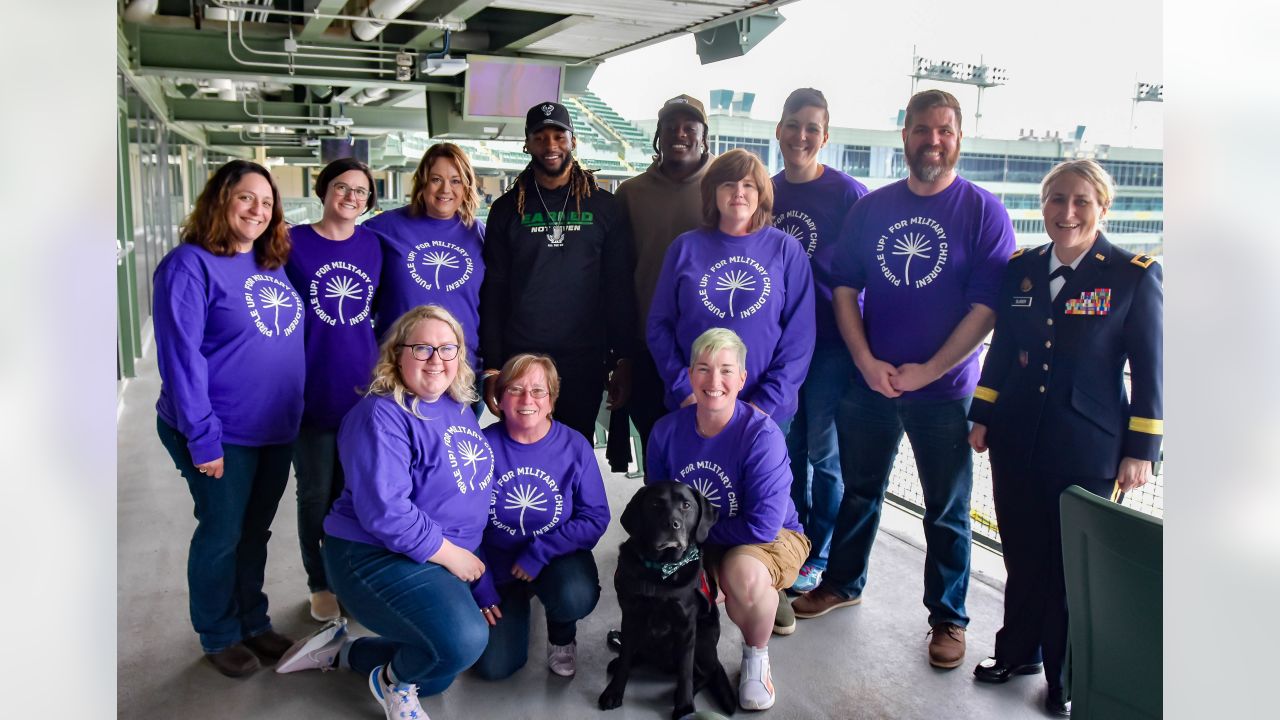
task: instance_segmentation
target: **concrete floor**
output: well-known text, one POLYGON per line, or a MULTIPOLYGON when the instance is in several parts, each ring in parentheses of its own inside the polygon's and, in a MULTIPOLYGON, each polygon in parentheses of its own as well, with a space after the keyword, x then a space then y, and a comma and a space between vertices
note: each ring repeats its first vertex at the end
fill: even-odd
MULTIPOLYGON (((153 359, 148 359, 124 391, 118 428, 118 718, 152 718, 179 710, 186 720, 237 718, 308 719, 381 717, 362 676, 347 672, 276 674, 267 669, 241 680, 225 679, 204 660, 188 619, 185 568, 189 540, 195 524, 189 493, 155 434, 154 403, 160 389, 153 359)), ((873 554, 872 572, 862 605, 800 622, 795 634, 770 643, 777 703, 766 715, 774 720, 832 718, 1041 718, 1045 686, 1041 676, 1016 678, 1002 687, 974 683, 971 667, 990 654, 1001 617, 1003 569, 998 557, 978 546, 974 552, 974 576, 967 601, 971 619, 966 662, 958 669, 940 672, 926 661, 926 612, 921 603, 923 546, 918 518, 888 509, 873 554)), ((605 473, 614 520, 595 552, 604 588, 598 608, 579 627, 578 675, 568 680, 551 674, 544 665, 545 627, 535 621, 530 664, 506 681, 491 684, 465 673, 444 694, 424 699, 423 706, 435 720, 457 718, 568 719, 601 716, 622 720, 669 718, 673 682, 653 675, 633 676, 623 708, 605 714, 596 709, 596 699, 607 682, 604 669, 612 654, 603 643, 606 630, 619 626, 620 615, 611 581, 623 532, 615 519, 640 481, 605 473)), ((307 592, 296 540, 293 480, 276 515, 266 582, 275 629, 296 639, 319 627, 307 614, 307 592)), ((742 642, 740 632, 722 615, 721 658, 736 683, 742 642)), ((717 709, 705 692, 696 699, 700 709, 717 709)), ((357 636, 366 631, 352 623, 357 636)))

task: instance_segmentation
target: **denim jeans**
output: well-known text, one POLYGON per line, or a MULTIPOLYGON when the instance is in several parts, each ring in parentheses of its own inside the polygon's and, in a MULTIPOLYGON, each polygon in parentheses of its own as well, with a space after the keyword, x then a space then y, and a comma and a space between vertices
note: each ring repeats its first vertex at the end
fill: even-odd
POLYGON ((565 646, 576 639, 576 624, 595 608, 601 592, 596 564, 590 550, 581 550, 556 558, 549 562, 532 582, 514 581, 500 587, 502 618, 490 630, 488 646, 475 665, 475 670, 483 679, 498 680, 508 677, 527 663, 530 628, 530 597, 535 594, 544 606, 547 621, 548 643, 565 646))
POLYGON ((354 618, 379 636, 356 639, 348 650, 348 662, 354 671, 367 675, 377 666, 389 664, 397 681, 417 684, 421 696, 443 692, 458 674, 473 664, 488 643, 488 627, 467 586, 443 566, 432 562, 418 563, 401 554, 379 547, 326 535, 322 551, 331 588, 354 618))
POLYGON ((799 405, 794 421, 787 435, 787 443, 793 477, 792 498, 805 533, 813 545, 806 563, 825 569, 836 518, 843 492, 836 424, 838 408, 855 368, 848 351, 844 346, 823 343, 815 347, 808 373, 800 390, 799 405))
POLYGON ((840 460, 844 479, 844 493, 835 527, 829 561, 822 585, 846 597, 860 596, 866 583, 870 551, 875 539, 889 478, 904 430, 912 446, 926 507, 923 522, 927 547, 924 578, 924 603, 929 612, 929 625, 949 622, 965 628, 970 620, 965 612, 971 553, 970 500, 972 485, 972 452, 967 442, 969 398, 941 401, 888 398, 855 381, 850 384, 841 403, 839 425, 840 460))
POLYGON ((157 417, 157 433, 186 482, 193 498, 197 527, 191 539, 188 558, 189 607, 192 623, 205 653, 214 653, 271 630, 267 597, 263 591, 269 529, 288 481, 292 444, 252 447, 223 443, 224 469, 222 478, 203 475, 193 464, 185 436, 157 417))
POLYGON ((297 527, 301 555, 309 590, 313 593, 329 589, 320 549, 324 535, 323 522, 333 503, 344 489, 344 473, 337 454, 336 432, 302 428, 295 444, 293 458, 296 477, 297 527))

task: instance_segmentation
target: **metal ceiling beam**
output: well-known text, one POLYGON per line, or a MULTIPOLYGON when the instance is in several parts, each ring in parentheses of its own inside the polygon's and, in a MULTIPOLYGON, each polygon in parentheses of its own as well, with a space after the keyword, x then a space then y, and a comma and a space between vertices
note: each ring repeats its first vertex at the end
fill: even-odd
MULTIPOLYGON (((494 0, 428 0, 419 5, 412 13, 416 16, 428 15, 451 20, 466 21, 476 14, 489 6, 494 0)), ((428 49, 433 42, 443 37, 443 31, 435 29, 425 29, 412 37, 406 42, 402 44, 406 47, 421 50, 428 49)))
MULTIPOLYGON (((222 124, 270 125, 303 128, 309 127, 308 122, 294 119, 283 121, 274 120, 271 116, 307 116, 325 120, 337 114, 337 105, 310 105, 302 103, 263 101, 252 101, 247 104, 254 115, 246 112, 242 102, 199 99, 168 98, 174 121, 222 124)), ((344 105, 341 113, 353 121, 353 127, 364 132, 427 131, 427 116, 421 109, 344 105)))
POLYGON ((522 50, 533 44, 592 19, 585 16, 577 15, 571 15, 543 27, 532 33, 507 44, 504 49, 509 50, 522 50))
MULTIPOLYGON (((324 33, 333 22, 333 18, 317 16, 307 21, 303 29, 297 36, 300 41, 313 41, 322 39, 324 33)), ((347 0, 320 0, 314 12, 329 15, 338 14, 345 4, 347 0)))

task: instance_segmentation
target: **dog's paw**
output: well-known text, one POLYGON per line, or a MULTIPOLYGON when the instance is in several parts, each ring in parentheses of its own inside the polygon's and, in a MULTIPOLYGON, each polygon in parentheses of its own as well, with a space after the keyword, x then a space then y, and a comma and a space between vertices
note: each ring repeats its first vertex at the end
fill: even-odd
POLYGON ((621 706, 624 693, 623 689, 616 689, 610 684, 600 696, 598 700, 598 705, 601 710, 610 710, 621 706))
POLYGON ((671 716, 672 720, 679 720, 696 712, 696 708, 693 704, 689 704, 674 708, 671 716))

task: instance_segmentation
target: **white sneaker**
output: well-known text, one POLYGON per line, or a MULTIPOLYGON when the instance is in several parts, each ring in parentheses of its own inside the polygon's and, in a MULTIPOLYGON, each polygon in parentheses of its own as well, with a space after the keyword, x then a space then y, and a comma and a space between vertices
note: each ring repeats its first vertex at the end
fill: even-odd
POLYGON ((775 701, 775 690, 772 682, 769 657, 767 648, 758 649, 744 644, 739 685, 739 703, 742 708, 748 710, 763 710, 772 707, 775 701))
POLYGON ((416 685, 407 683, 390 684, 385 681, 383 670, 385 666, 377 666, 370 672, 369 685, 371 692, 384 709, 386 720, 430 720, 419 703, 416 685))
POLYGON ((336 596, 331 591, 323 590, 312 593, 309 598, 310 614, 316 621, 326 622, 336 619, 340 616, 340 610, 336 596))
POLYGON ((549 669, 554 673, 563 677, 572 677, 576 671, 576 640, 567 645, 548 644, 547 660, 549 669))
POLYGON ((331 621, 313 634, 294 643, 281 658, 276 667, 276 672, 281 674, 305 670, 319 669, 323 671, 334 670, 337 665, 338 654, 346 641, 347 621, 340 617, 331 621))

